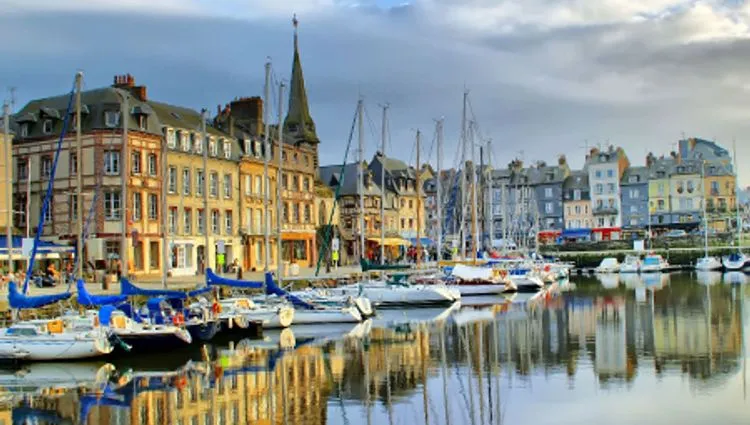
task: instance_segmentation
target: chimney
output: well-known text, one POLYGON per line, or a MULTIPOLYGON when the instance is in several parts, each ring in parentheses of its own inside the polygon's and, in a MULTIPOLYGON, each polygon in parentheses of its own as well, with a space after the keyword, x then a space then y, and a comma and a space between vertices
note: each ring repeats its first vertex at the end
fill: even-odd
POLYGON ((646 157, 646 165, 647 167, 651 167, 654 163, 656 158, 652 152, 649 152, 647 156, 646 157))
POLYGON ((113 87, 128 90, 135 97, 141 101, 147 101, 147 93, 146 86, 135 86, 135 79, 130 73, 122 75, 115 75, 113 81, 113 87))
POLYGON ((567 164, 567 160, 565 155, 563 154, 558 157, 558 165, 560 166, 564 166, 567 164))
POLYGON ((263 112, 264 107, 262 98, 257 97, 244 97, 236 99, 226 106, 225 111, 230 114, 238 124, 254 129, 254 134, 260 136, 263 132, 264 127, 263 112))
POLYGON ((134 86, 136 87, 132 87, 132 94, 142 102, 146 102, 147 100, 147 87, 145 86, 134 86))

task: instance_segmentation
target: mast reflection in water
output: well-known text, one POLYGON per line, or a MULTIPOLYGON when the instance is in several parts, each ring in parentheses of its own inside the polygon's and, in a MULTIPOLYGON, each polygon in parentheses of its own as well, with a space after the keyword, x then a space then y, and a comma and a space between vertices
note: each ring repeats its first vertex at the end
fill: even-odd
POLYGON ((746 286, 719 275, 680 274, 643 276, 610 276, 603 280, 575 277, 575 289, 532 299, 465 300, 462 309, 385 312, 385 316, 355 326, 301 327, 267 335, 265 340, 217 341, 208 346, 165 355, 100 363, 40 364, 0 372, 0 423, 236 425, 241 424, 500 424, 504 423, 565 424, 593 423, 605 418, 608 424, 663 424, 746 423, 750 418, 745 392, 744 319, 746 286))

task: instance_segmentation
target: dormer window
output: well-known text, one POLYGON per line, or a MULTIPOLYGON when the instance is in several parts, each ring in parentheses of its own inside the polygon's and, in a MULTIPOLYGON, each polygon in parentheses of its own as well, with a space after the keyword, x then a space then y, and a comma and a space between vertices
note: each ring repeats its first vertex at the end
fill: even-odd
POLYGON ((50 119, 45 119, 43 122, 43 132, 44 134, 48 134, 52 133, 53 127, 53 121, 50 119))
POLYGON ((253 141, 249 139, 245 139, 243 142, 244 150, 245 155, 249 156, 251 155, 255 155, 254 148, 254 143, 253 141))
POLYGON ((27 123, 22 123, 20 126, 20 136, 23 137, 28 137, 29 133, 29 124, 27 123))
MULTIPOLYGON (((204 143, 206 142, 199 137, 195 137, 194 147, 194 151, 199 154, 202 154, 204 150, 204 143)), ((208 140, 207 137, 206 140, 208 140)))
POLYGON ((255 158, 258 158, 265 154, 264 153, 263 145, 260 140, 256 140, 254 143, 254 154, 255 158))
POLYGON ((685 172, 685 168, 683 166, 679 166, 678 168, 677 166, 677 172, 679 173, 683 173, 685 172))
POLYGON ((137 116, 138 124, 138 128, 141 130, 145 131, 149 128, 148 127, 147 115, 145 115, 141 114, 137 116))
POLYGON ((190 149, 190 140, 194 137, 190 134, 186 132, 182 132, 181 134, 180 141, 181 150, 187 153, 190 149))
POLYGON ((214 139, 210 139, 209 142, 209 154, 214 157, 218 155, 218 147, 215 140, 214 139))
POLYGON ((639 176, 635 175, 634 176, 630 176, 628 180, 630 184, 631 183, 638 183, 640 179, 639 180, 639 176))
POLYGON ((167 144, 169 148, 175 148, 176 146, 176 141, 179 136, 180 131, 178 129, 177 131, 173 130, 168 130, 167 133, 167 144))
POLYGON ((226 140, 224 140, 223 143, 223 150, 225 159, 231 159, 231 142, 226 140))
POLYGON ((104 116, 105 121, 105 125, 110 128, 112 128, 116 127, 120 125, 120 112, 116 111, 105 111, 104 116))

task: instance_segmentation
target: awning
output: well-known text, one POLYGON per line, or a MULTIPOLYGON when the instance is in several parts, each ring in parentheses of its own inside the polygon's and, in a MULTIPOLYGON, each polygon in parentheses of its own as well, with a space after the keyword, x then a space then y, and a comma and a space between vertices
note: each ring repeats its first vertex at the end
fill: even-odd
MULTIPOLYGON (((40 240, 37 249, 37 254, 47 254, 56 253, 58 254, 63 253, 74 252, 75 248, 73 246, 65 245, 59 245, 48 241, 40 240)), ((21 255, 22 251, 22 242, 23 238, 19 236, 12 236, 12 247, 14 255, 21 255)), ((0 254, 7 254, 7 240, 5 235, 0 235, 0 254)))
MULTIPOLYGON (((429 246, 434 245, 434 242, 429 238, 425 237, 421 237, 420 240, 420 244, 423 246, 429 246)), ((414 238, 409 238, 408 240, 412 245, 416 245, 418 239, 414 238)))
POLYGON ((591 229, 587 228, 576 228, 574 229, 566 229, 561 232, 561 237, 566 238, 581 238, 590 237, 591 229))
MULTIPOLYGON (((392 237, 390 238, 384 238, 382 241, 384 246, 409 246, 410 242, 405 239, 392 237)), ((382 239, 373 237, 366 239, 371 242, 374 242, 380 245, 382 239)))

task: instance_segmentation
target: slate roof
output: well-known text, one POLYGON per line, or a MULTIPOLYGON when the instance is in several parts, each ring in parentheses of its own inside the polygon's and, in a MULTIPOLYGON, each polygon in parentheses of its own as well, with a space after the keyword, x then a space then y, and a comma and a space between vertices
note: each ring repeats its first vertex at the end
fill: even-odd
POLYGON ((621 185, 625 186, 629 185, 642 184, 647 184, 649 177, 649 171, 648 167, 642 166, 637 166, 635 167, 630 167, 626 168, 621 179, 621 185), (638 181, 631 182, 631 177, 636 177, 638 181))
POLYGON ((589 191, 589 179, 588 172, 584 170, 577 170, 571 172, 569 176, 564 180, 563 185, 563 190, 574 190, 576 189, 589 191))
MULTIPOLYGON (((341 185, 338 196, 348 196, 359 195, 358 186, 358 174, 357 163, 350 163, 345 165, 343 173, 341 171, 341 165, 333 165, 320 167, 319 172, 321 180, 335 192, 337 187, 341 185), (341 182, 343 178, 343 185, 341 182)), ((377 196, 381 196, 382 192, 378 185, 373 183, 365 187, 365 195, 377 196)))
POLYGON ((558 184, 563 182, 569 173, 569 169, 558 165, 550 166, 543 166, 529 168, 529 173, 531 177, 532 184, 538 185, 549 184, 558 184))

